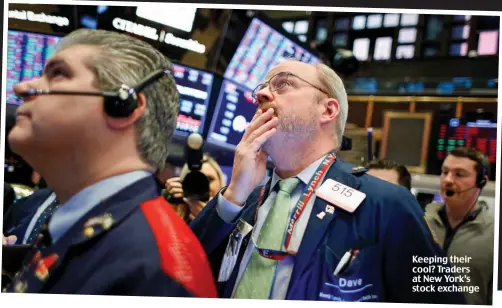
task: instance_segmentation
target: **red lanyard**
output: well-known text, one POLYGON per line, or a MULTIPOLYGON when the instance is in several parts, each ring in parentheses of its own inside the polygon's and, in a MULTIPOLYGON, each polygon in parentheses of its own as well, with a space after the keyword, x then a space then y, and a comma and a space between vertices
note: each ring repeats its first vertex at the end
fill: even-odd
MULTIPOLYGON (((286 235, 284 241, 284 245, 286 252, 260 248, 254 243, 255 247, 260 255, 263 257, 279 261, 285 258, 289 253, 296 253, 288 250, 296 224, 306 207, 319 183, 327 171, 336 159, 335 153, 331 151, 324 159, 310 180, 309 184, 305 188, 303 193, 296 205, 289 219, 286 235)), ((260 192, 257 208, 255 214, 255 224, 256 226, 258 211, 264 201, 263 198, 265 187, 264 185, 260 192)))

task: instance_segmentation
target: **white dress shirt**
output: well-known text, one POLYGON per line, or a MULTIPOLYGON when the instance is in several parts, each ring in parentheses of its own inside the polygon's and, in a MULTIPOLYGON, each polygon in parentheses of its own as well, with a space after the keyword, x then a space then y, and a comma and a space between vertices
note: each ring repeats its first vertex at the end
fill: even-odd
MULTIPOLYGON (((279 299, 281 300, 286 298, 288 288, 294 265, 294 257, 289 254, 286 258, 279 262, 274 279, 271 295, 271 299, 279 299)), ((253 239, 258 239, 259 233, 264 222, 275 200, 277 194, 274 190, 275 186, 281 179, 274 170, 271 183, 269 195, 261 207, 259 208, 257 221, 254 227, 253 234, 253 239)), ((308 183, 325 157, 324 156, 313 163, 296 176, 300 179, 300 183, 291 195, 291 205, 288 217, 294 209, 308 183)), ((229 223, 235 219, 240 213, 243 207, 238 206, 225 199, 220 192, 218 196, 217 213, 225 222, 229 223)), ((291 241, 300 244, 309 220, 315 200, 315 193, 312 196, 295 226, 291 241)), ((239 266, 239 270, 232 294, 233 296, 241 278, 255 248, 253 242, 249 241, 245 252, 242 261, 239 266)))

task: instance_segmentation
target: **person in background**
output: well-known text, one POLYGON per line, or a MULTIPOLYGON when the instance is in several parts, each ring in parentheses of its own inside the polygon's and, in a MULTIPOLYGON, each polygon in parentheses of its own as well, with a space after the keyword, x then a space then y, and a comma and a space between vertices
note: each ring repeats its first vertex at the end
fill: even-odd
POLYGON ((49 189, 41 189, 30 196, 23 202, 36 204, 33 212, 5 237, 6 242, 17 236, 17 243, 26 243, 34 246, 26 255, 22 266, 3 292, 109 295, 161 296, 178 297, 216 297, 216 289, 207 258, 198 240, 162 197, 155 178, 155 171, 163 169, 179 111, 179 94, 172 74, 170 60, 146 42, 127 35, 101 30, 79 29, 60 40, 53 55, 48 61, 41 76, 15 85, 14 93, 25 100, 17 111, 16 124, 8 136, 11 148, 30 164, 45 180, 49 189))
MULTIPOLYGON (((462 294, 457 292, 428 292, 424 289, 420 290, 413 281, 415 267, 429 267, 424 262, 413 263, 415 256, 435 258, 444 255, 433 239, 419 205, 413 195, 405 188, 368 176, 364 168, 357 168, 341 160, 338 156, 348 115, 348 102, 343 80, 329 67, 320 63, 314 65, 294 60, 287 60, 273 67, 253 92, 257 110, 235 151, 231 180, 206 206, 190 225, 203 244, 217 277, 220 296, 226 298, 337 301, 355 301, 458 304, 464 302, 462 294), (275 166, 272 176, 265 185, 261 185, 266 175, 267 157, 271 158, 275 166)), ((436 272, 430 274, 435 279, 444 276, 436 272)), ((435 286, 450 286, 444 280, 435 286)))
MULTIPOLYGON (((189 171, 188 165, 186 163, 182 169, 179 176, 168 179, 165 183, 166 188, 164 192, 166 199, 170 194, 175 198, 183 198, 184 203, 180 203, 172 204, 179 216, 183 218, 188 224, 197 216, 207 203, 199 200, 194 200, 184 197, 182 186, 182 182, 189 171)), ((209 187, 209 193, 210 199, 214 197, 225 184, 225 178, 224 174, 216 160, 206 153, 203 156, 202 166, 200 171, 208 178, 210 186, 209 187)))
POLYGON ((477 292, 465 292, 467 303, 473 305, 492 305, 494 234, 494 220, 493 213, 484 202, 478 201, 482 190, 488 181, 489 165, 488 159, 482 154, 474 149, 460 147, 451 151, 443 163, 440 179, 440 191, 445 201, 444 204, 438 203, 432 203, 426 206, 426 217, 441 246, 457 267, 467 269, 457 275, 466 276, 460 284, 480 288, 477 292), (460 261, 459 257, 467 257, 460 261))
POLYGON ((371 175, 386 181, 394 184, 403 186, 409 190, 411 190, 411 175, 407 168, 404 166, 395 162, 395 161, 387 159, 381 159, 379 160, 375 160, 370 162, 366 165, 367 173, 371 175))

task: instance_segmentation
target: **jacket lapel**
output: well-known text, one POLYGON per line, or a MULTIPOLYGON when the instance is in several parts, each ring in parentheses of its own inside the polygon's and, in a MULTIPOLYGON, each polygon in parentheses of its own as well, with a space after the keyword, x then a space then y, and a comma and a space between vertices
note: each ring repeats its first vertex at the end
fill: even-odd
POLYGON ((48 246, 37 245, 25 261, 25 269, 19 273, 5 290, 6 292, 27 293, 42 293, 50 278, 64 263, 65 256, 69 250, 94 239, 116 226, 143 202, 153 199, 159 196, 159 192, 153 177, 147 177, 127 187, 99 204, 68 230, 55 244, 48 246))
MULTIPOLYGON (((309 220, 298 251, 296 255, 294 268, 292 273, 291 282, 294 282, 296 276, 304 270, 315 251, 330 226, 332 226, 336 219, 338 211, 343 211, 343 210, 323 199, 316 197, 309 220)), ((344 162, 340 162, 338 158, 331 167, 324 178, 323 183, 328 179, 332 179, 354 189, 359 189, 360 185, 358 178, 345 171, 346 167, 344 162)))

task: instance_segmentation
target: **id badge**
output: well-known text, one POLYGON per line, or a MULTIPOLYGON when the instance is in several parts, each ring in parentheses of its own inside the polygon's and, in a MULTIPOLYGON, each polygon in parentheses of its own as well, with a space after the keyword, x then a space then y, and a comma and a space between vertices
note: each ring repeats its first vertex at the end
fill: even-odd
MULTIPOLYGON (((316 196, 322 199, 343 209, 348 212, 353 213, 363 201, 366 197, 366 194, 331 179, 327 179, 321 187, 316 190, 316 196)), ((332 215, 334 211, 334 208, 327 207, 326 211, 332 215)))
POLYGON ((253 227, 245 221, 241 219, 238 223, 237 226, 231 234, 227 245, 221 266, 218 278, 218 282, 226 282, 230 277, 237 261, 238 255, 242 245, 244 238, 252 231, 253 227))

